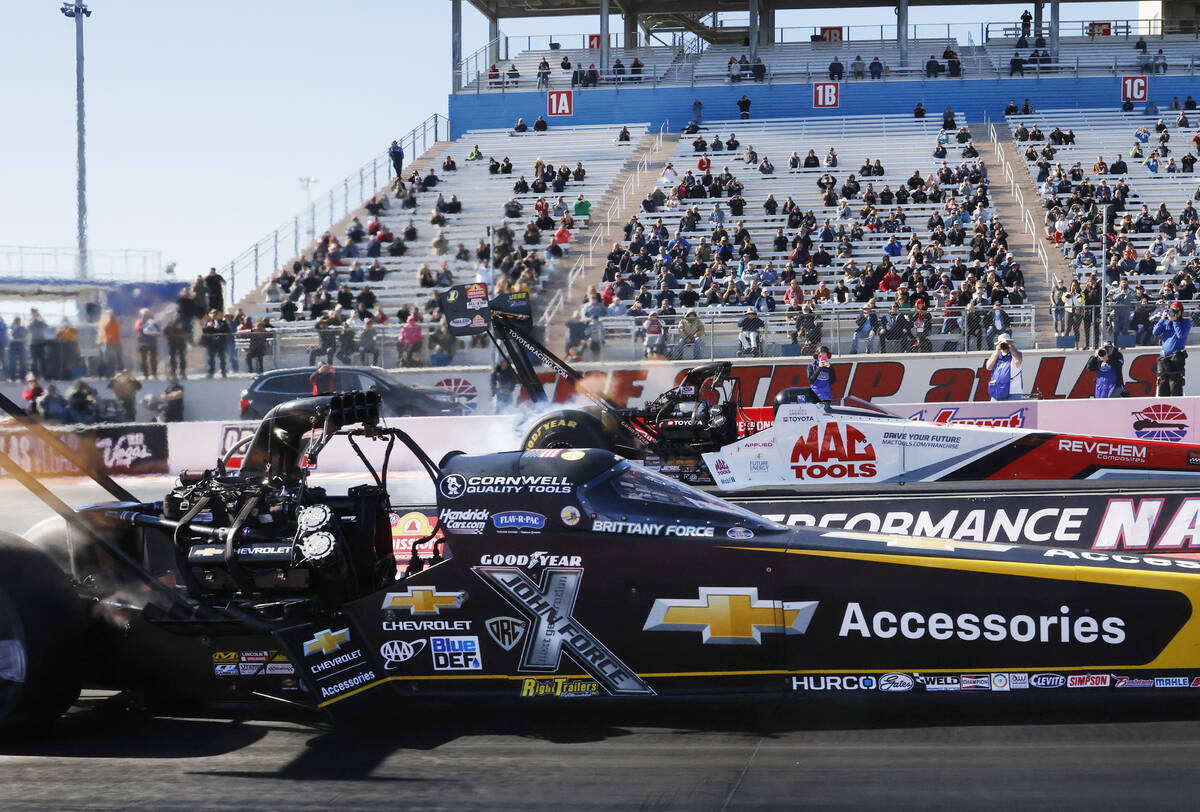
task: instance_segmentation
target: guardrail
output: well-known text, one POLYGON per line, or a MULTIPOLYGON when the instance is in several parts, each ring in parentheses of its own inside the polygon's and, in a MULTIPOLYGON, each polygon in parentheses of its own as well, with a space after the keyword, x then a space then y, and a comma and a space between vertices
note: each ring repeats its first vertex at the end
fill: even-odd
MULTIPOLYGON (((818 329, 814 332, 796 329, 796 313, 780 311, 758 314, 765 326, 758 332, 760 350, 758 356, 809 356, 816 345, 826 345, 837 355, 882 351, 879 336, 855 336, 860 304, 823 306, 817 314, 818 329)), ((752 354, 742 352, 741 331, 737 324, 742 317, 740 313, 710 308, 696 308, 704 327, 700 342, 682 343, 677 328, 681 312, 665 320, 661 351, 651 353, 673 359, 714 359, 752 354)), ((883 337, 887 352, 962 352, 968 342, 962 331, 962 309, 958 309, 948 331, 942 332, 946 320, 937 308, 931 314, 931 330, 921 344, 909 333, 883 337)), ((643 324, 646 316, 604 316, 600 320, 604 327, 603 351, 595 360, 627 360, 644 356, 648 348, 643 324)), ((1025 304, 1003 308, 1012 320, 1011 333, 1021 346, 1032 347, 1036 331, 1037 305, 1025 304)), ((970 349, 990 348, 991 329, 990 312, 983 312, 978 331, 969 336, 970 349)))
POLYGON ((90 281, 107 282, 129 281, 152 282, 171 281, 175 266, 163 267, 161 252, 135 249, 88 250, 88 280, 78 280, 78 250, 72 247, 0 246, 0 276, 27 279, 67 279, 84 282, 90 281))
MULTIPOLYGON (((379 155, 321 195, 313 203, 221 267, 229 288, 229 301, 234 302, 265 281, 265 277, 281 267, 281 261, 286 262, 300 255, 303 247, 312 244, 325 229, 329 228, 379 191, 388 187, 393 177, 392 162, 385 153, 379 155)), ((434 114, 398 140, 405 151, 407 165, 436 142, 449 139, 449 118, 434 114)))

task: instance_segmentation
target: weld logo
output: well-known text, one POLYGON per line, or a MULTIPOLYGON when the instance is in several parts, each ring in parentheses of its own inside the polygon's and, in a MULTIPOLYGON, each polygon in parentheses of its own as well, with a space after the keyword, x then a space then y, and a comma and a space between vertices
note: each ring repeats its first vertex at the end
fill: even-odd
POLYGON ((796 479, 805 480, 827 478, 846 478, 873 477, 877 475, 876 456, 874 449, 862 432, 852 426, 829 422, 823 426, 817 425, 811 426, 806 436, 801 436, 796 442, 791 455, 791 465, 796 479))

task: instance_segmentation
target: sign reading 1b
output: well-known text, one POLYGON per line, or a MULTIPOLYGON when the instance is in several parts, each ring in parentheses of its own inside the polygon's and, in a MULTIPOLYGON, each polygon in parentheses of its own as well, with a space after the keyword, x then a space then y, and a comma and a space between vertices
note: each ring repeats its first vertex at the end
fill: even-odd
POLYGON ((1148 96, 1148 81, 1146 76, 1123 76, 1121 81, 1122 95, 1122 102, 1143 102, 1147 100, 1148 96))
POLYGON ((839 108, 839 83, 835 82, 818 82, 813 84, 813 108, 839 108))

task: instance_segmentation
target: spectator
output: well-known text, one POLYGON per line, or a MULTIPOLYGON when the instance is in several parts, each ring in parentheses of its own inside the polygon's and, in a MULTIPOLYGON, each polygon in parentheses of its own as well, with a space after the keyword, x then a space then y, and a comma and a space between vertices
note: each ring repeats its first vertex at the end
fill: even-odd
POLYGON ((987 333, 987 342, 992 344, 996 336, 1003 335, 1007 335, 1011 325, 1011 318, 1008 313, 1003 310, 1001 301, 995 301, 990 316, 990 326, 987 333))
POLYGON ((739 329, 739 340, 741 347, 738 352, 739 357, 748 355, 755 356, 760 355, 760 331, 766 326, 753 308, 747 308, 744 312, 743 318, 738 321, 737 325, 739 329))
POLYGON ((756 82, 760 82, 764 81, 766 74, 766 67, 761 58, 762 57, 756 57, 751 70, 752 76, 756 82))
POLYGON ((861 79, 865 78, 866 72, 866 64, 862 59, 861 55, 857 55, 851 64, 851 70, 852 76, 856 79, 861 79))
POLYGON ((750 113, 751 101, 745 94, 737 101, 737 105, 740 119, 750 119, 750 113))
POLYGON ((692 104, 692 119, 694 123, 699 124, 702 122, 703 103, 697 98, 695 98, 692 104))
POLYGON ((995 349, 985 363, 985 367, 991 374, 988 384, 988 391, 992 401, 1002 401, 1023 398, 1023 382, 1021 369, 1023 356, 1012 342, 1011 336, 1006 332, 997 336, 995 349))
POLYGON ((882 77, 884 70, 884 66, 880 61, 878 56, 875 56, 868 67, 869 72, 872 79, 877 80, 882 77))
POLYGON ((404 152, 399 142, 394 140, 387 151, 387 153, 391 161, 397 178, 401 177, 402 173, 404 157, 404 152))
POLYGON ((211 310, 202 330, 202 337, 207 354, 208 378, 214 377, 218 360, 222 378, 227 377, 227 339, 231 332, 230 327, 224 316, 218 310, 211 310))
POLYGON ((946 131, 953 131, 957 129, 955 116, 951 106, 948 105, 943 115, 942 129, 946 131))
POLYGON ((168 384, 163 393, 163 423, 183 422, 184 406, 184 393, 183 388, 178 378, 173 373, 168 380, 168 384))
POLYGON ((836 382, 836 370, 831 366, 830 351, 827 346, 821 345, 813 351, 813 362, 808 366, 809 394, 810 402, 817 402, 828 406, 832 402, 833 396, 832 389, 836 382))
POLYGON ((926 78, 931 78, 936 79, 945 68, 931 55, 925 64, 925 74, 926 78))
POLYGON ((513 128, 515 132, 520 133, 524 133, 528 131, 528 126, 524 121, 523 117, 519 117, 516 123, 513 128))
POLYGON ((662 356, 665 346, 665 330, 657 310, 651 310, 641 326, 644 336, 644 357, 662 356))
MULTIPOLYGON (((1010 77, 1017 75, 1024 76, 1024 72, 1025 60, 1021 58, 1019 52, 1014 52, 1013 56, 1010 60, 1010 77)), ((1013 105, 1014 109, 1015 114, 1015 105, 1013 105)), ((1007 110, 1005 114, 1009 114, 1007 110)))
POLYGON ((703 352, 704 325, 694 308, 689 308, 676 327, 678 339, 677 348, 677 357, 683 359, 685 349, 690 348, 692 359, 698 358, 703 352))
POLYGON ((862 306, 860 314, 856 317, 855 326, 851 347, 851 354, 857 354, 860 340, 865 341, 865 350, 868 354, 872 352, 875 340, 879 330, 879 319, 873 308, 869 303, 862 306))
POLYGON ((14 317, 9 330, 8 360, 8 377, 10 381, 18 381, 26 376, 27 368, 27 359, 26 350, 28 338, 28 330, 22 323, 20 317, 14 317))
POLYGON ((1086 370, 1097 373, 1094 390, 1094 398, 1121 397, 1124 393, 1123 370, 1124 359, 1121 352, 1116 348, 1111 340, 1106 340, 1103 346, 1096 350, 1093 356, 1089 358, 1086 366, 1086 370))
POLYGON ((413 312, 409 314, 405 324, 402 328, 398 341, 399 349, 399 365, 403 367, 413 367, 420 366, 420 349, 423 336, 417 313, 413 312))
POLYGON ((207 298, 207 306, 209 310, 224 311, 224 293, 226 282, 223 276, 217 273, 216 267, 212 267, 209 272, 204 278, 205 290, 207 298))
MULTIPOLYGON (((120 324, 112 309, 107 309, 98 326, 98 336, 100 343, 100 375, 105 376, 110 376, 117 371, 125 368, 122 350, 122 338, 120 324)), ((19 320, 14 318, 14 327, 19 324, 19 320)), ((22 358, 25 351, 22 345, 22 358)), ((16 340, 14 328, 13 340, 16 340)))
POLYGON ((260 374, 264 372, 263 360, 269 348, 269 341, 270 333, 273 329, 268 317, 263 317, 250 331, 246 351, 247 370, 252 373, 256 372, 260 374))
POLYGON ((835 55, 833 59, 828 66, 828 74, 831 81, 841 81, 844 74, 844 66, 835 55))
POLYGON ((1153 59, 1153 70, 1156 75, 1160 73, 1164 74, 1167 73, 1167 63, 1163 49, 1159 48, 1153 59))
POLYGON ((136 418, 136 393, 143 385, 131 374, 125 370, 121 370, 109 380, 108 386, 122 407, 123 415, 125 422, 134 422, 136 418))
POLYGON ((142 308, 139 313, 139 318, 134 327, 136 335, 141 364, 143 379, 147 379, 151 377, 157 378, 158 344, 160 329, 157 323, 150 314, 149 308, 142 308))
POLYGON ((543 116, 539 115, 534 124, 533 128, 535 132, 544 132, 548 130, 548 125, 543 116))
POLYGON ((926 111, 922 104, 919 101, 914 108, 913 114, 915 118, 919 119, 923 119, 926 115, 926 111))
POLYGON ((34 375, 46 378, 50 377, 46 365, 46 356, 45 349, 49 337, 48 326, 37 308, 31 308, 28 326, 31 369, 34 375))

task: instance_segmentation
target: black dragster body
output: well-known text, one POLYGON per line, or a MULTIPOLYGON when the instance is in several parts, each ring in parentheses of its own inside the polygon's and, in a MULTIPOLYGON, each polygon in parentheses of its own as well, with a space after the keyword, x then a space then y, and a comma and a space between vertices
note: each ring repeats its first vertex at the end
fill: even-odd
POLYGON ((67 530, 30 539, 44 554, 13 540, 3 547, 59 566, 37 595, 0 565, 0 721, 11 724, 60 712, 81 683, 200 698, 276 697, 341 717, 429 697, 477 697, 528 700, 770 697, 850 691, 883 699, 894 693, 1149 690, 1182 697, 1200 689, 1200 562, 1089 551, 787 527, 600 449, 548 449, 477 456, 452 454, 435 465, 403 433, 378 427, 378 398, 355 393, 293 401, 265 418, 238 473, 187 473, 162 502, 102 504, 66 514, 67 530), (414 555, 405 577, 397 580, 387 518, 386 468, 340 497, 308 486, 300 461, 315 458, 333 433, 357 442, 405 442, 436 482, 440 537, 431 565, 414 555), (72 640, 69 652, 46 640, 72 640))

